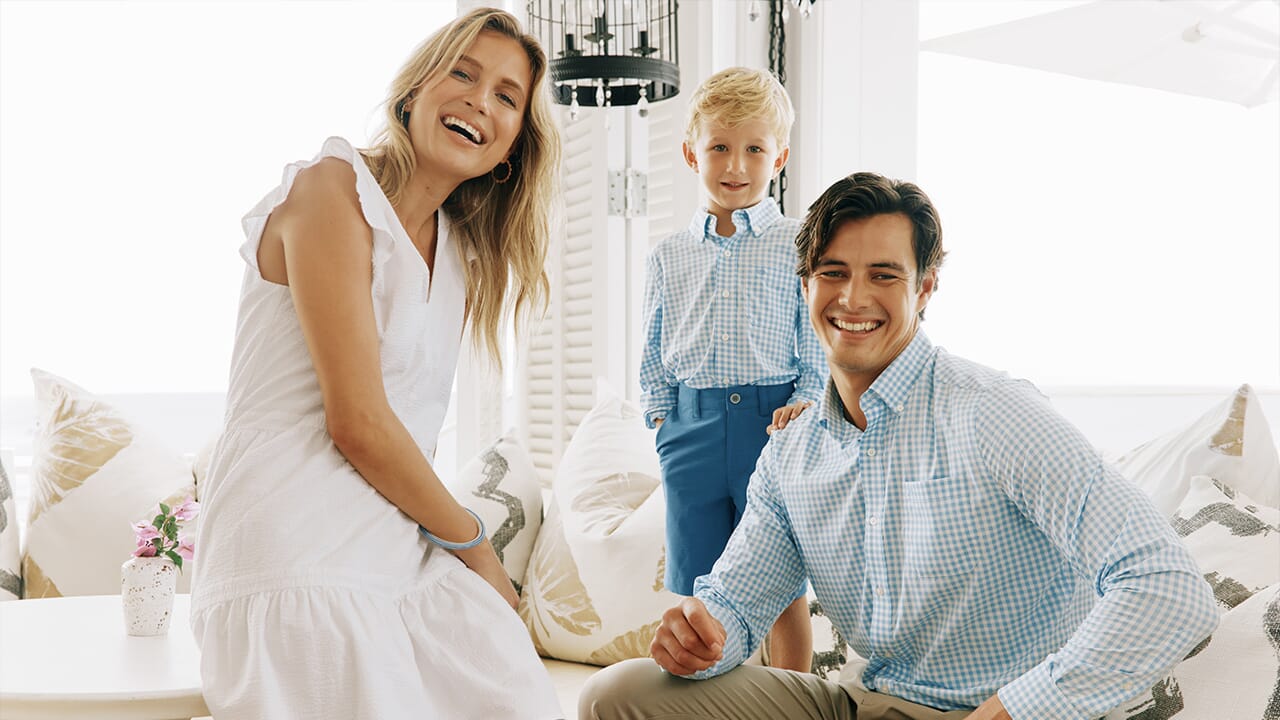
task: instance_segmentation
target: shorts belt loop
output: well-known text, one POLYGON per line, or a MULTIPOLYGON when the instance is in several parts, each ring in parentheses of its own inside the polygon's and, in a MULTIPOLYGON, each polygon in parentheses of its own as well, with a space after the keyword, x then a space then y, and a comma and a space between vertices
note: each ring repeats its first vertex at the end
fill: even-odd
POLYGON ((685 417, 692 419, 696 419, 700 418, 700 391, 682 383, 678 386, 678 410, 685 417))

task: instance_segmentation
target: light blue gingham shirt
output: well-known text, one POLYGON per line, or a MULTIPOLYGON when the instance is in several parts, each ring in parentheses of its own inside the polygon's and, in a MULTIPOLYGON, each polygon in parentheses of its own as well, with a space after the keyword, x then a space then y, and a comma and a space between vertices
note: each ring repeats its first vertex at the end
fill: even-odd
POLYGON ((795 238, 802 222, 782 215, 772 197, 732 214, 736 231, 729 239, 715 233, 716 217, 704 209, 696 212, 688 228, 664 239, 649 253, 644 303, 645 341, 640 367, 641 402, 649 427, 675 407, 679 383, 698 389, 750 385, 777 385, 795 380, 796 386, 789 403, 818 400, 827 374, 825 359, 809 320, 797 274, 795 238))
POLYGON ((995 692, 1015 720, 1083 719, 1097 717, 1150 687, 1214 629, 1219 617, 1210 589, 1172 529, 1142 492, 1101 460, 1095 448, 1028 383, 945 353, 920 332, 859 400, 868 423, 864 432, 846 420, 832 383, 820 403, 770 438, 750 482, 746 512, 712 572, 695 580, 695 593, 728 632, 722 661, 694 677, 720 675, 743 662, 807 578, 826 613, 857 653, 869 661, 861 677, 867 688, 942 709, 974 708, 995 692))

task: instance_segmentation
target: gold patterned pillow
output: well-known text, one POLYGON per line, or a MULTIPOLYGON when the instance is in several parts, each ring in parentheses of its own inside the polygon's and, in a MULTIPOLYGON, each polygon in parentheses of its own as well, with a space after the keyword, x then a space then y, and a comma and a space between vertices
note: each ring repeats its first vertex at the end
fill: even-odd
MULTIPOLYGON (((119 593, 120 565, 129 558, 135 545, 131 523, 149 517, 160 501, 175 502, 196 492, 191 468, 183 458, 152 439, 108 403, 61 377, 33 368, 37 426, 34 442, 31 475, 32 491, 22 569, 26 598, 119 593)), ((179 592, 185 592, 190 580, 189 570, 179 580, 179 592)))
POLYGON ((659 481, 660 471, 651 431, 646 430, 637 407, 619 397, 606 385, 600 384, 597 403, 575 431, 557 470, 548 512, 537 538, 526 574, 519 609, 541 656, 602 666, 634 657, 645 657, 662 613, 680 600, 663 588, 665 506, 659 481))
POLYGON ((1146 492, 1166 517, 1171 517, 1188 493, 1192 477, 1200 475, 1211 476, 1269 507, 1280 507, 1280 457, 1259 400, 1248 384, 1239 387, 1237 391, 1188 425, 1145 443, 1115 460, 1116 469, 1146 492))

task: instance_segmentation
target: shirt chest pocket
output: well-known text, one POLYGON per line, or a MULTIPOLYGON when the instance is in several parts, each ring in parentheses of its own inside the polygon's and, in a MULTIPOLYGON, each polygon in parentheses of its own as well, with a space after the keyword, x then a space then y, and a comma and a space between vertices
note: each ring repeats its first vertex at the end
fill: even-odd
POLYGON ((916 575, 935 577, 966 575, 990 549, 985 533, 991 524, 985 521, 987 505, 961 480, 944 477, 921 481, 905 482, 902 487, 903 517, 902 535, 904 574, 907 578, 916 575))
POLYGON ((792 266, 782 262, 760 263, 747 270, 754 296, 750 302, 751 314, 756 323, 756 332, 765 331, 785 335, 792 332, 799 290, 797 277, 792 266))

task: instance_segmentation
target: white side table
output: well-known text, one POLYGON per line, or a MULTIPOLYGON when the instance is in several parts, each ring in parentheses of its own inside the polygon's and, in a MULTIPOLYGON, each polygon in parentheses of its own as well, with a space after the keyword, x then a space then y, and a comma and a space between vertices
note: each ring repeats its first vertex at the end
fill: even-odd
POLYGON ((189 595, 177 595, 168 634, 156 637, 130 637, 125 631, 119 595, 24 600, 0 602, 0 720, 81 717, 142 720, 197 717, 210 715, 200 691, 199 652, 188 625, 189 595))

